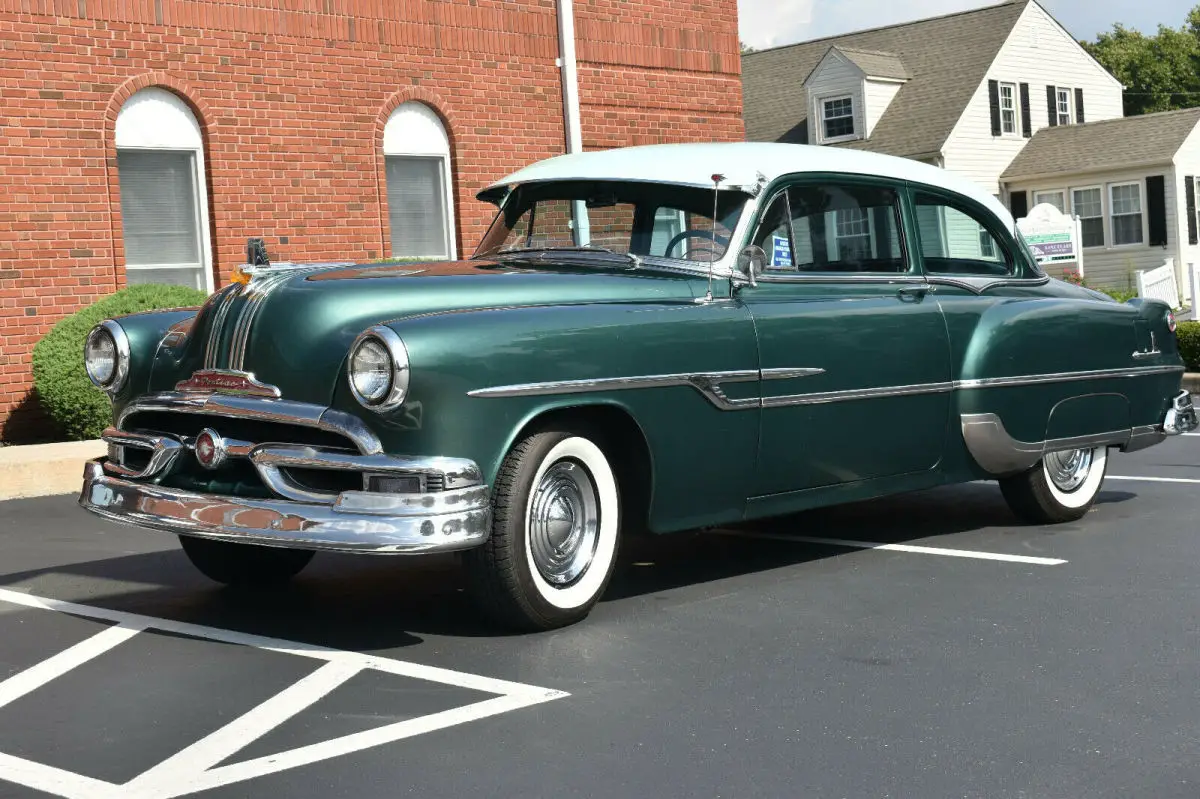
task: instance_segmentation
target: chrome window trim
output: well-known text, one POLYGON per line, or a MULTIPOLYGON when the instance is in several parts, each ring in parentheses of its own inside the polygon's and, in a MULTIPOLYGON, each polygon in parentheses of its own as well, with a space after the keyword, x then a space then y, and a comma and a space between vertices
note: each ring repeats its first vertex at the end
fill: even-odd
POLYGON ((964 289, 976 295, 980 295, 993 288, 1009 287, 1037 287, 1045 285, 1052 279, 1047 275, 1029 278, 1016 278, 1012 277, 998 278, 982 278, 974 279, 964 276, 959 277, 953 276, 927 275, 926 279, 930 284, 951 286, 964 289))
POLYGON ((467 392, 468 396, 482 398, 517 397, 588 393, 635 389, 688 386, 697 390, 719 409, 726 411, 771 408, 904 396, 945 393, 963 390, 973 390, 1089 380, 1134 378, 1147 375, 1183 372, 1184 366, 1151 366, 973 379, 894 386, 885 386, 729 400, 719 389, 721 383, 776 380, 819 375, 826 371, 820 368, 781 368, 686 374, 673 374, 557 381, 507 385, 475 389, 467 392))

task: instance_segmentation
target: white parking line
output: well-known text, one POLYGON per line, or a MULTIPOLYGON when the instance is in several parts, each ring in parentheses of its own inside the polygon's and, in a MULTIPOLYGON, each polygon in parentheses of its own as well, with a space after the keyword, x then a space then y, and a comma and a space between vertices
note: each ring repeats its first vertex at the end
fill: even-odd
POLYGON ((807 536, 737 531, 718 530, 713 532, 738 537, 753 538, 828 545, 860 549, 886 550, 929 555, 1052 566, 1068 563, 1062 559, 943 548, 903 544, 893 544, 807 536))
POLYGON ((16 700, 144 631, 159 631, 326 661, 325 665, 229 723, 122 785, 115 784, 0 752, 0 779, 69 799, 170 799, 275 773, 568 696, 565 692, 420 664, 300 643, 39 597, 0 588, 0 602, 113 622, 117 624, 0 683, 0 706, 16 700), (367 669, 489 693, 496 695, 470 704, 242 762, 218 765, 367 669))
POLYGON ((1129 476, 1107 475, 1104 479, 1111 480, 1176 483, 1189 484, 1200 484, 1200 479, 1190 478, 1157 477, 1149 476, 1129 476))

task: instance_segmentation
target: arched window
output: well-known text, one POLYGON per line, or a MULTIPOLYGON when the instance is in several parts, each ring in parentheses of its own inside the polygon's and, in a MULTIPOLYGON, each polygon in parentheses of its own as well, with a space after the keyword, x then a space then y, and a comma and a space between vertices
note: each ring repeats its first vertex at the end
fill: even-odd
POLYGON ((117 117, 115 133, 127 283, 174 283, 212 291, 212 275, 207 202, 201 128, 188 105, 172 92, 159 88, 145 88, 135 93, 123 105, 117 117))
POLYGON ((383 146, 385 161, 388 215, 391 233, 391 253, 393 257, 455 258, 453 198, 450 189, 450 152, 449 139, 440 119, 432 109, 422 103, 411 101, 402 104, 391 113, 384 129, 383 146))

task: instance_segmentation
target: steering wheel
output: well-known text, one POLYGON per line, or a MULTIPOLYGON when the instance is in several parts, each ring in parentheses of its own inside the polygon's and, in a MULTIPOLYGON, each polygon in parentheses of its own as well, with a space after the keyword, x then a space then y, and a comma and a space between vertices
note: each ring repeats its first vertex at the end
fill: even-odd
POLYGON ((729 238, 715 235, 713 231, 700 229, 688 229, 674 236, 667 245, 664 251, 664 257, 669 257, 672 250, 676 245, 689 238, 703 238, 721 245, 728 245, 729 238))

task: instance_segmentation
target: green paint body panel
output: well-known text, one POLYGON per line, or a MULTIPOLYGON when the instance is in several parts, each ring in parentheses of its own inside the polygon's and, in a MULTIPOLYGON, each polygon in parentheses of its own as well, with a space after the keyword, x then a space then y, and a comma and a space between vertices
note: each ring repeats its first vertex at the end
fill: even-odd
MULTIPOLYGON (((650 530, 664 533, 987 477, 965 447, 960 418, 964 414, 996 413, 1011 436, 1026 443, 1158 424, 1181 384, 1182 363, 1161 302, 1116 303, 1087 290, 1038 276, 1024 263, 1024 283, 987 285, 934 277, 926 285, 910 213, 905 213, 908 282, 887 279, 769 282, 733 287, 727 279, 714 280, 714 302, 701 302, 709 283, 703 275, 562 264, 527 267, 485 261, 336 268, 293 275, 262 302, 250 333, 243 369, 280 389, 284 398, 337 408, 357 416, 377 433, 389 453, 471 458, 491 484, 502 460, 523 429, 547 412, 601 406, 627 415, 641 432, 651 453, 650 530), (384 416, 364 409, 352 398, 347 381, 347 355, 355 336, 375 324, 386 324, 404 340, 411 360, 411 386, 405 406, 384 416), (728 398, 768 401, 725 410, 689 385, 504 397, 471 397, 480 388, 543 382, 798 368, 823 368, 821 375, 723 384, 728 398), (1007 387, 975 387, 962 381, 1146 366, 1178 367, 1160 374, 1007 387), (769 407, 770 398, 915 385, 940 386, 926 393, 769 407), (1134 359, 1134 352, 1149 350, 1152 336, 1158 353, 1134 359), (933 291, 901 294, 915 285, 933 291)), ((130 383, 114 402, 117 411, 139 393, 166 391, 203 366, 219 293, 196 315, 190 333, 177 347, 160 346, 165 331, 192 312, 146 314, 120 319, 134 347, 130 383)), ((226 368, 233 323, 227 320, 220 333, 217 367, 226 368)), ((234 320, 247 300, 237 299, 228 318, 234 320)))

